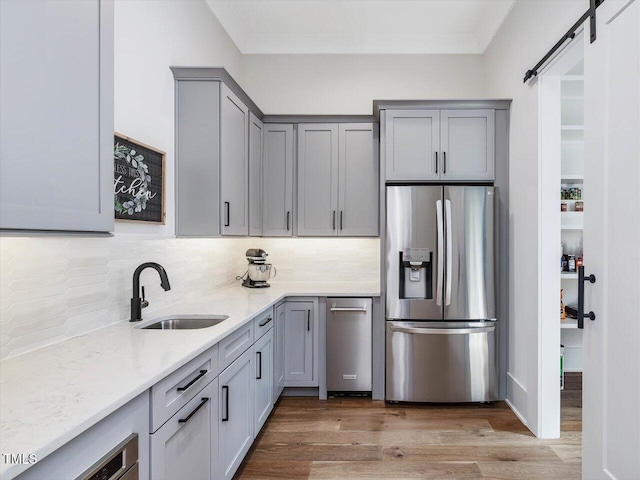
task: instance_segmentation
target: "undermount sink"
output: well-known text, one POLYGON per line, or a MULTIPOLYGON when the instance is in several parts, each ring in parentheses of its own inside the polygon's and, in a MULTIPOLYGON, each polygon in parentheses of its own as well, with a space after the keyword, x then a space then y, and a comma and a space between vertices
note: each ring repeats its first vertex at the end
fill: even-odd
POLYGON ((207 328, 218 324, 229 318, 227 315, 213 315, 201 316, 194 315, 190 316, 176 316, 160 320, 144 326, 138 327, 144 329, 171 330, 186 330, 207 328))

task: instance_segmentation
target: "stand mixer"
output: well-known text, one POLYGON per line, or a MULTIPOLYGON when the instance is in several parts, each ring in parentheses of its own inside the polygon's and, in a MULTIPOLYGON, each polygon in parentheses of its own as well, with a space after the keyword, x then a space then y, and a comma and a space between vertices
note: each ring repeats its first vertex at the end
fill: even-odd
POLYGON ((261 249, 248 249, 245 254, 248 262, 248 268, 244 275, 236 277, 237 280, 243 280, 242 285, 248 288, 266 288, 271 286, 266 281, 276 276, 277 272, 276 268, 272 266, 272 264, 266 262, 267 253, 261 249), (273 276, 271 273, 273 270, 273 276))

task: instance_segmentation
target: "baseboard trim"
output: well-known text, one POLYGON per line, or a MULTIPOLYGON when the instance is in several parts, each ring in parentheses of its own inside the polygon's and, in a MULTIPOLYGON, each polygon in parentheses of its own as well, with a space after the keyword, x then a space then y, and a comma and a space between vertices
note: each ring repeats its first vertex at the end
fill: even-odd
POLYGON ((285 387, 282 393, 282 396, 289 397, 319 397, 319 387, 285 387))
POLYGON ((527 389, 509 372, 507 372, 507 395, 505 399, 505 402, 525 426, 529 427, 527 419, 523 412, 526 412, 527 398, 527 389))

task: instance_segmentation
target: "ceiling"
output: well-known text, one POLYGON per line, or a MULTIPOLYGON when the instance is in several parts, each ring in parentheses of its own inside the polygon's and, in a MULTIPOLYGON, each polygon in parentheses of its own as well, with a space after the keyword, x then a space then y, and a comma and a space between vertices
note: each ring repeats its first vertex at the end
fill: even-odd
POLYGON ((514 4, 516 0, 205 0, 239 49, 243 54, 483 54, 514 4))

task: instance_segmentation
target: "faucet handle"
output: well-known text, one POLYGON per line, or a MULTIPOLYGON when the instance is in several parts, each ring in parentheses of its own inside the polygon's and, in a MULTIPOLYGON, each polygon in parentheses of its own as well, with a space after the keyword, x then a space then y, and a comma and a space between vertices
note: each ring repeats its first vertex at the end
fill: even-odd
POLYGON ((149 302, 146 300, 145 299, 145 287, 143 286, 140 288, 142 289, 142 293, 141 308, 145 308, 149 306, 149 302))

